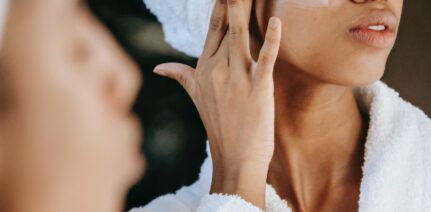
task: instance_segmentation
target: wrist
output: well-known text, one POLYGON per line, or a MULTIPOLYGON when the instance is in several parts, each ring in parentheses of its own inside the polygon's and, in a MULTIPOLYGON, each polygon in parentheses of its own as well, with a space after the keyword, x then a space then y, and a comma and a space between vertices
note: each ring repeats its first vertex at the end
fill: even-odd
POLYGON ((221 167, 214 163, 212 184, 210 193, 219 193, 224 194, 239 195, 245 200, 263 209, 265 208, 265 195, 268 166, 263 166, 255 163, 253 164, 233 165, 221 167))

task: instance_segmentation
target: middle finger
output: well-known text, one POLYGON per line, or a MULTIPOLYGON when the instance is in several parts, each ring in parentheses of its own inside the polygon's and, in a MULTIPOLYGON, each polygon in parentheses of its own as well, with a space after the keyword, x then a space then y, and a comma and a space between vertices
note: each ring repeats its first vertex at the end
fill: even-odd
POLYGON ((249 43, 249 26, 251 10, 252 5, 251 0, 228 0, 229 32, 229 57, 230 65, 234 66, 238 65, 242 67, 246 62, 251 61, 251 57, 249 43))
POLYGON ((208 33, 204 48, 203 57, 207 58, 211 57, 215 54, 216 54, 219 48, 225 34, 227 27, 227 7, 226 0, 217 0, 215 5, 214 8, 211 19, 208 33))

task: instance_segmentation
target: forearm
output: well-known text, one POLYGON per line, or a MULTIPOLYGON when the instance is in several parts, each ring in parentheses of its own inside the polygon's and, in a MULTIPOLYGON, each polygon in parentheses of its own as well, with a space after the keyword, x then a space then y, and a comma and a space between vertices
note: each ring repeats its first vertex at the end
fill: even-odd
POLYGON ((226 194, 237 195, 241 196, 243 199, 251 203, 264 210, 265 208, 265 197, 266 183, 268 168, 264 167, 260 167, 252 164, 253 165, 244 165, 239 167, 217 168, 216 164, 213 173, 213 179, 210 193, 226 194))

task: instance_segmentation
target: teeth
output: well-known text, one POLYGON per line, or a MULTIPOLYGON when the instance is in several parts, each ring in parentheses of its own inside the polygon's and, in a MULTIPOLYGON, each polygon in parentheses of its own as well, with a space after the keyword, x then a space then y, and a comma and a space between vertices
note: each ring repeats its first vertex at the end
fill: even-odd
POLYGON ((383 25, 372 25, 374 26, 369 26, 368 28, 369 30, 382 31, 386 29, 387 28, 383 25))

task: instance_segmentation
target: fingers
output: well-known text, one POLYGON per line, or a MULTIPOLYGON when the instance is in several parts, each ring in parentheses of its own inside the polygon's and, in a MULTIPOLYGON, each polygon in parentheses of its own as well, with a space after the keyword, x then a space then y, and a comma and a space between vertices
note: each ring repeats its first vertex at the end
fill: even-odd
POLYGON ((194 74, 195 70, 191 67, 183 64, 175 63, 164 63, 166 64, 161 64, 156 67, 154 71, 154 73, 173 79, 179 82, 182 86, 189 94, 192 98, 193 97, 195 80, 194 78, 194 74))
POLYGON ((224 36, 224 37, 220 46, 215 56, 217 59, 222 60, 222 63, 229 65, 229 56, 228 58, 229 52, 229 36, 224 36))
POLYGON ((226 0, 217 0, 212 14, 210 25, 207 37, 203 54, 203 57, 208 58, 214 55, 217 51, 224 36, 227 29, 227 7, 226 0))
POLYGON ((242 63, 246 61, 251 61, 251 57, 249 43, 249 26, 251 10, 252 0, 227 0, 228 4, 229 28, 229 55, 231 64, 236 63, 242 63))
POLYGON ((263 75, 272 76, 280 45, 281 39, 281 23, 280 19, 272 17, 269 22, 267 30, 264 44, 260 52, 258 61, 257 62, 257 74, 263 75))

